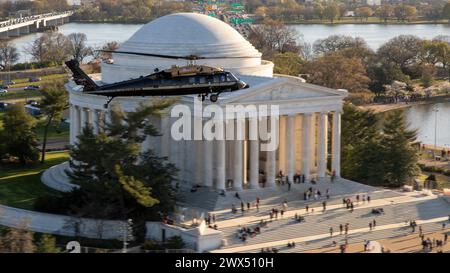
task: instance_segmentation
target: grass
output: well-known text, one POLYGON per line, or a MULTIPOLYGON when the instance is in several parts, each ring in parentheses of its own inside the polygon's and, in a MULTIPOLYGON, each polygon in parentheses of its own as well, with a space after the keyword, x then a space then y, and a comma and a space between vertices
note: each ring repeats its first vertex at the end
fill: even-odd
MULTIPOLYGON (((70 126, 67 122, 63 122, 57 125, 52 125, 49 127, 48 136, 48 141, 63 140, 68 140, 70 136, 70 126)), ((40 120, 39 118, 36 126, 35 131, 39 140, 43 140, 44 131, 45 125, 45 120, 46 119, 42 118, 40 120)), ((3 112, 0 112, 0 131, 2 128, 2 120, 3 112)))
MULTIPOLYGON (((67 122, 63 122, 57 125, 52 125, 49 127, 48 134, 48 140, 68 140, 70 135, 70 126, 67 122)), ((37 124, 35 131, 39 139, 39 140, 43 140, 44 131, 45 125, 45 119, 40 119, 37 124)))
POLYGON ((45 164, 38 164, 31 166, 5 165, 0 167, 0 204, 11 206, 24 209, 33 209, 34 202, 38 197, 48 195, 59 195, 59 192, 46 186, 40 181, 40 177, 43 171, 44 171, 50 167, 64 162, 68 160, 69 156, 68 152, 59 152, 55 153, 47 153, 45 164))
POLYGON ((19 90, 17 91, 11 91, 5 94, 0 95, 0 99, 24 99, 41 96, 41 91, 39 90, 19 90))
MULTIPOLYGON (((64 79, 68 77, 69 76, 65 73, 61 74, 53 74, 40 77, 41 79, 41 81, 33 82, 29 82, 29 78, 23 78, 11 80, 15 82, 15 84, 8 87, 13 88, 25 87, 29 85, 41 85, 45 83, 51 82, 52 80, 59 79, 64 79)), ((3 84, 3 81, 0 81, 1 84, 3 84)))

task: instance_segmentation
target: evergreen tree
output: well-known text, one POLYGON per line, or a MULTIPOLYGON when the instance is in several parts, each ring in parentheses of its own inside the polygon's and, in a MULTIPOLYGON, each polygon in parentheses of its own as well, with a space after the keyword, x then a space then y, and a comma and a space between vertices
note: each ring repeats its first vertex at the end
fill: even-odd
POLYGON ((22 165, 32 162, 36 162, 39 156, 39 152, 37 148, 37 136, 33 130, 37 121, 25 111, 23 105, 16 105, 9 106, 3 117, 3 129, 0 133, 0 139, 3 146, 3 152, 12 156, 16 156, 22 165))
POLYGON ((56 242, 55 238, 50 235, 46 234, 44 234, 40 239, 40 240, 37 245, 35 252, 38 253, 59 253, 60 251, 61 250, 57 247, 56 246, 56 242))
POLYGON ((391 187, 396 187, 401 186, 405 183, 407 179, 417 174, 419 170, 417 165, 418 159, 418 155, 416 150, 411 144, 416 140, 417 130, 409 130, 403 113, 400 109, 389 113, 386 117, 383 126, 383 133, 382 142, 385 166, 385 185, 391 187))
POLYGON ((71 150, 71 156, 73 160, 72 167, 73 172, 69 174, 72 182, 80 186, 62 198, 72 200, 68 209, 70 213, 80 216, 113 219, 125 219, 132 218, 138 235, 143 235, 145 221, 157 219, 173 210, 175 203, 175 190, 173 186, 177 170, 163 158, 158 157, 150 150, 141 152, 141 144, 147 136, 152 137, 158 136, 158 132, 153 125, 146 122, 149 116, 159 115, 161 110, 167 107, 171 103, 163 100, 163 102, 147 106, 141 105, 135 112, 125 113, 117 106, 112 105, 111 123, 106 125, 97 136, 93 134, 92 128, 85 127, 76 144, 71 150))
POLYGON ((383 181, 382 161, 380 160, 381 154, 379 131, 377 127, 379 120, 373 111, 362 110, 348 103, 344 105, 344 112, 342 118, 342 150, 341 154, 342 162, 342 172, 343 176, 349 179, 364 183, 377 184, 383 181))

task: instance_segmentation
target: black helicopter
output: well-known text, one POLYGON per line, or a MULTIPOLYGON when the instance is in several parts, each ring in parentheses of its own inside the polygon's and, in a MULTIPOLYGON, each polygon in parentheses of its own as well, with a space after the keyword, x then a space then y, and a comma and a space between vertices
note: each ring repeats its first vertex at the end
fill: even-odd
POLYGON ((249 87, 250 86, 232 74, 232 73, 219 68, 202 65, 196 65, 195 61, 201 59, 243 58, 254 58, 252 57, 202 57, 194 55, 184 56, 176 56, 133 52, 117 51, 108 51, 104 50, 101 52, 157 57, 175 59, 187 59, 189 63, 185 66, 176 66, 160 71, 156 68, 153 74, 137 78, 105 85, 98 85, 81 69, 77 60, 71 60, 66 62, 67 67, 72 71, 75 83, 84 86, 83 93, 101 95, 108 97, 109 99, 105 106, 105 108, 114 97, 123 96, 174 96, 196 94, 203 100, 209 96, 211 102, 216 102, 219 95, 223 92, 231 92, 249 87))

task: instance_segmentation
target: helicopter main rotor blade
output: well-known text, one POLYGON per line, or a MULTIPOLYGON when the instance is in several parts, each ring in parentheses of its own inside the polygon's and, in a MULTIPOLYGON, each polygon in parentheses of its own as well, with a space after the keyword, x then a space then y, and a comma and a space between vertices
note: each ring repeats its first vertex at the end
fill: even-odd
POLYGON ((168 55, 158 54, 144 53, 136 52, 120 51, 104 50, 100 50, 98 51, 109 53, 127 54, 131 55, 146 56, 163 58, 174 59, 196 60, 205 59, 226 59, 233 58, 231 59, 246 58, 259 58, 261 57, 253 56, 240 56, 220 57, 203 57, 195 55, 182 56, 168 55))

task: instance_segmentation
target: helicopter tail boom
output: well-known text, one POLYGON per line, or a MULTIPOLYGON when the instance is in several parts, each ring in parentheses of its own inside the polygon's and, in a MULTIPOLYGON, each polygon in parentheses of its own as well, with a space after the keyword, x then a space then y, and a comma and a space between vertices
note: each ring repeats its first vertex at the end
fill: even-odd
POLYGON ((99 86, 81 69, 77 60, 73 59, 66 62, 65 63, 68 68, 72 71, 73 75, 73 80, 79 85, 85 86, 84 87, 84 91, 94 91, 99 89, 99 86))

